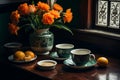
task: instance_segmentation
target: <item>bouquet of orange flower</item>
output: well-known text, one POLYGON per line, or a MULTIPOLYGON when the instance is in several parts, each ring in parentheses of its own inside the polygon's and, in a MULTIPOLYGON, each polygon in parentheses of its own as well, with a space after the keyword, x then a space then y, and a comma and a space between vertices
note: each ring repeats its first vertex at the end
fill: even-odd
POLYGON ((48 2, 47 3, 39 1, 39 2, 35 4, 35 3, 30 4, 26 3, 20 4, 17 9, 18 10, 13 11, 11 14, 10 18, 11 22, 9 24, 9 28, 11 33, 17 35, 18 35, 18 31, 21 29, 24 29, 26 31, 33 30, 33 31, 35 30, 48 28, 53 27, 55 27, 69 31, 71 34, 72 32, 67 26, 66 27, 64 23, 68 23, 72 21, 73 16, 72 15, 71 9, 67 9, 64 13, 63 11, 63 7, 55 2, 55 0, 48 0, 48 2), (50 2, 51 1, 53 2, 50 2))

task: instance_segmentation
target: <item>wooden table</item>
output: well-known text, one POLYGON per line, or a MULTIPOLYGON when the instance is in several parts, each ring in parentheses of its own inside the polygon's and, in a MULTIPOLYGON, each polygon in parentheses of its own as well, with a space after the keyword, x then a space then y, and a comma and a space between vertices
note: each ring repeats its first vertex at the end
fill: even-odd
MULTIPOLYGON (((18 64, 12 63, 7 60, 2 61, 5 62, 3 63, 8 65, 11 66, 16 67, 18 69, 26 71, 35 75, 38 77, 40 77, 50 80, 48 79, 53 80, 120 80, 120 61, 119 59, 115 59, 113 58, 107 57, 109 60, 109 65, 105 68, 100 68, 97 66, 94 67, 86 70, 77 70, 67 69, 65 65, 61 62, 58 62, 58 63, 55 69, 50 71, 45 71, 39 70, 36 66, 36 62, 40 60, 46 59, 50 59, 50 57, 48 56, 38 56, 38 57, 35 61, 25 64, 18 64)), ((103 55, 95 54, 96 55, 96 59, 101 56, 103 55)))

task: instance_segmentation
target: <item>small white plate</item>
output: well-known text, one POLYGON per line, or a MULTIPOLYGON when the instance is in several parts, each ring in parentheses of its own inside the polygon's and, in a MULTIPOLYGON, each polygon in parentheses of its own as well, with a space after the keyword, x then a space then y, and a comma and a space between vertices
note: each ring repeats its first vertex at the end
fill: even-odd
POLYGON ((17 63, 25 63, 33 61, 36 59, 37 59, 37 55, 35 55, 35 57, 30 60, 22 61, 16 61, 13 56, 14 55, 10 55, 8 58, 9 61, 17 63))
POLYGON ((55 68, 57 64, 57 62, 53 60, 42 60, 37 62, 37 66, 39 69, 46 70, 50 70, 55 69, 55 68))

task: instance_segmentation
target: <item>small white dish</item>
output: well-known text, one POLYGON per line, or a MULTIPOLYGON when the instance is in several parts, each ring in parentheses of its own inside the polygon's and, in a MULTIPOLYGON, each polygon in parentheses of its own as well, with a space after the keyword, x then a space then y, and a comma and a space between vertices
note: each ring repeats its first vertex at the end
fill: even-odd
POLYGON ((40 60, 42 61, 38 61, 37 64, 38 68, 44 70, 50 70, 55 69, 55 68, 57 64, 57 62, 53 60, 40 60))
POLYGON ((10 55, 8 58, 9 61, 17 63, 25 63, 33 61, 37 59, 37 55, 35 55, 35 57, 30 60, 26 60, 20 61, 15 60, 13 55, 10 55))

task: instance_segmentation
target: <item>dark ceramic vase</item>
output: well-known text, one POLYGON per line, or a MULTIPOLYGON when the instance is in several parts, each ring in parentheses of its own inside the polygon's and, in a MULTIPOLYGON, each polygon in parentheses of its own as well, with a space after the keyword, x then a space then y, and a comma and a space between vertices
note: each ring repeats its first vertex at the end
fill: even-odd
POLYGON ((49 31, 49 29, 41 29, 36 31, 30 35, 30 45, 32 50, 38 55, 45 55, 49 54, 49 52, 53 47, 54 40, 54 36, 52 32, 49 31))

